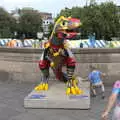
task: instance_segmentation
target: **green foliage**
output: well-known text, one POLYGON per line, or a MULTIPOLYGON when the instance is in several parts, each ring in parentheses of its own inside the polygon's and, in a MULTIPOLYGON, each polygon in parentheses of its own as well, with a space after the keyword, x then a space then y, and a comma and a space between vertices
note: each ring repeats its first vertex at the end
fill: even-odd
POLYGON ((13 36, 14 27, 12 26, 16 26, 16 23, 14 18, 6 11, 2 8, 0 8, 0 37, 3 38, 8 38, 13 36))
POLYGON ((37 10, 34 10, 31 8, 32 9, 28 8, 24 8, 20 10, 20 8, 17 12, 19 13, 17 13, 19 17, 18 16, 18 20, 13 17, 12 14, 10 14, 2 8, 0 8, 0 37, 6 38, 7 37, 15 37, 14 32, 16 31, 18 33, 17 36, 19 39, 24 33, 25 37, 30 38, 34 38, 36 37, 36 33, 39 32, 43 31, 42 26, 42 20, 40 14, 37 10))
POLYGON ((49 26, 49 28, 48 28, 50 32, 49 33, 47 37, 50 37, 51 34, 54 26, 55 25, 51 23, 49 26))
POLYGON ((111 37, 115 36, 117 37, 120 32, 120 7, 118 10, 118 7, 112 2, 106 2, 99 5, 98 5, 95 3, 88 6, 80 7, 74 7, 71 9, 65 9, 61 10, 60 14, 57 16, 59 16, 63 15, 67 17, 70 16, 78 18, 80 18, 80 19, 82 23, 81 30, 82 28, 82 37, 86 39, 89 34, 90 33, 94 33, 96 34, 96 38, 99 39, 103 38, 103 35, 106 40, 110 40, 111 37), (119 11, 119 15, 118 13, 119 11))
MULTIPOLYGON (((100 39, 104 37, 105 40, 110 40, 111 37, 120 37, 120 7, 116 6, 113 2, 106 2, 99 5, 92 1, 92 2, 90 5, 82 7, 74 7, 70 9, 68 8, 62 9, 55 19, 55 21, 56 21, 58 17, 62 15, 62 16, 69 17, 69 16, 78 18, 80 19, 82 23, 81 30, 81 38, 88 38, 88 35, 91 33, 95 33, 96 37, 96 39, 100 39)), ((16 21, 12 15, 2 8, 0 8, 0 37, 12 37, 14 36, 14 32, 17 31, 18 35, 18 36, 22 36, 24 33, 27 38, 34 38, 36 37, 36 33, 39 32, 43 31, 42 28, 42 20, 40 14, 37 10, 35 10, 32 8, 28 8, 18 9, 19 18, 17 23, 16 21)), ((50 24, 49 28, 51 34, 51 32, 53 28, 53 24, 50 24)), ((46 36, 50 36, 50 34, 46 36)))
POLYGON ((36 33, 39 32, 43 31, 42 30, 42 20, 39 12, 35 10, 31 9, 22 9, 20 12, 20 16, 19 23, 20 21, 19 25, 20 24, 19 28, 20 26, 20 31, 25 34, 26 37, 28 38, 32 37, 36 37, 36 33))

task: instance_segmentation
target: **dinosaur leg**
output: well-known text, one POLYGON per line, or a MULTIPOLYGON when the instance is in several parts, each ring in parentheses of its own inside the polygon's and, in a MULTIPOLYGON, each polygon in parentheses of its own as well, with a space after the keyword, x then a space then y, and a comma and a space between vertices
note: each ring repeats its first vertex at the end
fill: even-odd
POLYGON ((69 58, 69 56, 66 60, 67 66, 67 74, 68 78, 67 89, 66 94, 68 95, 72 93, 73 94, 75 94, 74 85, 73 87, 72 81, 72 77, 74 73, 75 67, 75 60, 73 58, 69 58))
POLYGON ((67 73, 62 72, 62 81, 66 83, 68 82, 68 78, 67 73))
POLYGON ((45 60, 41 60, 39 63, 39 68, 41 69, 42 75, 41 79, 41 83, 36 87, 35 88, 36 91, 44 90, 48 90, 48 86, 49 74, 49 61, 45 60))
POLYGON ((66 93, 67 95, 71 94, 76 95, 83 93, 82 92, 79 88, 77 84, 78 81, 77 80, 75 77, 72 76, 74 76, 75 64, 76 63, 74 59, 75 58, 72 58, 68 57, 67 60, 67 72, 68 80, 66 93))
POLYGON ((64 49, 64 53, 66 57, 65 56, 65 61, 64 61, 67 66, 67 75, 68 79, 67 86, 66 94, 69 95, 71 94, 76 95, 81 93, 83 92, 79 89, 78 85, 78 81, 74 76, 74 72, 76 64, 76 62, 74 56, 69 48, 65 48, 67 49, 64 49))

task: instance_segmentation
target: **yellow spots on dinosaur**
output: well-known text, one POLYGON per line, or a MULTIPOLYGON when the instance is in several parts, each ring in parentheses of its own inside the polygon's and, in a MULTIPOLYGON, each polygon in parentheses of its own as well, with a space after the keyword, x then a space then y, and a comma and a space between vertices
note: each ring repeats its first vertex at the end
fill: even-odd
POLYGON ((54 62, 51 62, 50 65, 52 67, 54 67, 55 66, 54 62))
POLYGON ((53 53, 54 58, 55 57, 59 55, 59 52, 54 52, 56 53, 53 53))

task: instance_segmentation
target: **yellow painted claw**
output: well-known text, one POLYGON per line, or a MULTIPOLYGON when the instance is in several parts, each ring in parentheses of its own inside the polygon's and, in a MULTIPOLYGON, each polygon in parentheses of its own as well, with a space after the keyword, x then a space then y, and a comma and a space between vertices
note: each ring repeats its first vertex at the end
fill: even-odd
POLYGON ((70 91, 71 92, 69 87, 68 89, 67 87, 66 94, 66 95, 70 95, 70 91))
POLYGON ((82 90, 78 87, 76 86, 75 88, 76 94, 83 94, 84 93, 83 90, 82 90))
POLYGON ((45 83, 42 84, 43 89, 43 91, 45 87, 45 83))
POLYGON ((44 84, 41 84, 35 87, 34 89, 35 91, 48 90, 48 84, 46 83, 42 83, 44 84))
POLYGON ((48 84, 46 82, 44 90, 46 90, 47 92, 48 88, 48 84))
POLYGON ((76 91, 74 87, 71 87, 71 94, 76 95, 76 91))
POLYGON ((73 84, 74 87, 78 85, 78 80, 76 79, 74 79, 72 84, 73 84))
POLYGON ((43 90, 43 88, 42 84, 39 85, 34 88, 35 91, 37 91, 43 90))
POLYGON ((70 89, 70 87, 66 89, 66 95, 79 95, 84 93, 83 89, 82 91, 78 86, 73 87, 73 85, 70 89))
POLYGON ((80 94, 83 94, 85 92, 82 90, 80 90, 80 94))
POLYGON ((78 84, 79 82, 77 78, 75 77, 77 76, 72 76, 72 80, 73 86, 79 85, 78 84))

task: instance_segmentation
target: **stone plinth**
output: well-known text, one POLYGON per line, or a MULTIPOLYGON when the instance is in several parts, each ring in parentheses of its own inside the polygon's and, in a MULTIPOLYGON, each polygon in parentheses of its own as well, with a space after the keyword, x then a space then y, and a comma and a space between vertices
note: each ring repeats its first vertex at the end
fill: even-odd
POLYGON ((89 89, 90 87, 89 82, 80 82, 80 83, 79 87, 84 91, 84 93, 80 95, 73 95, 67 96, 65 93, 65 89, 66 87, 64 83, 58 81, 54 81, 52 80, 49 86, 50 86, 49 90, 47 91, 45 91, 37 92, 33 90, 26 98, 25 96, 24 103, 24 107, 27 108, 54 108, 61 109, 59 108, 66 109, 89 109, 90 107, 90 94, 89 89))

